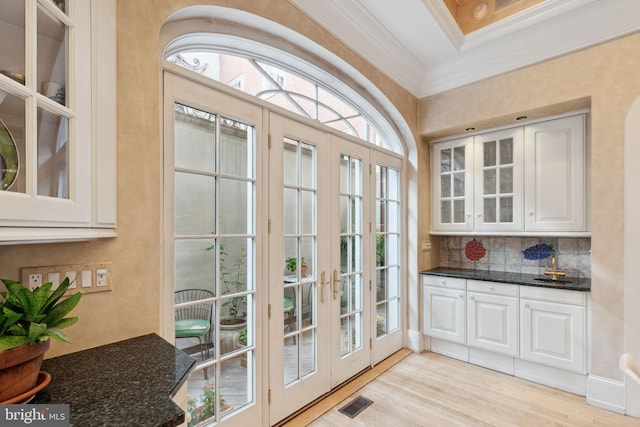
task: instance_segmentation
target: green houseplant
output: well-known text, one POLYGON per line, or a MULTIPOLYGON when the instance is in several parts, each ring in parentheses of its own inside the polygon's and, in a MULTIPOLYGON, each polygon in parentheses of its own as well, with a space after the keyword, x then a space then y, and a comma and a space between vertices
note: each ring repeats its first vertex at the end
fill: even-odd
POLYGON ((0 305, 0 384, 10 384, 0 390, 0 403, 26 392, 35 386, 44 354, 49 348, 51 338, 64 342, 69 342, 63 330, 77 322, 78 317, 65 317, 79 302, 81 294, 77 293, 61 301, 71 282, 66 278, 55 291, 51 292, 52 284, 46 283, 32 291, 21 283, 6 279, 2 280, 8 290, 0 293, 1 298, 0 305))
MULTIPOLYGON (((290 257, 285 260, 286 269, 292 273, 295 273, 297 270, 297 257, 290 257)), ((301 267, 300 274, 301 272, 301 277, 306 277, 307 273, 307 268, 308 268, 305 262, 304 257, 302 257, 301 260, 301 267)))

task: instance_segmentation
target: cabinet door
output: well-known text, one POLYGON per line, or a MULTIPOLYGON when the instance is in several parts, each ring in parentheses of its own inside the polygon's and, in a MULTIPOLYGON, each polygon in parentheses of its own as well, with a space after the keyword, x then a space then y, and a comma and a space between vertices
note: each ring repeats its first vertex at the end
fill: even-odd
POLYGON ((472 292, 467 292, 467 345, 513 356, 518 356, 518 299, 513 297, 498 296, 472 292))
POLYGON ((522 128, 516 128, 480 135, 474 137, 475 159, 474 179, 475 185, 475 231, 519 231, 523 230, 522 209, 523 200, 522 133, 522 128))
POLYGON ((432 230, 437 231, 469 231, 473 230, 472 206, 473 200, 472 196, 473 188, 472 176, 473 160, 473 139, 469 137, 433 144, 431 150, 432 190, 431 206, 432 230))
POLYGON ((465 291, 432 287, 424 287, 424 325, 423 323, 424 334, 434 337, 465 344, 465 291))
POLYGON ((520 339, 521 343, 520 356, 523 359, 559 368, 581 373, 586 373, 586 332, 585 307, 572 305, 521 299, 520 302, 521 324, 520 339))
POLYGON ((525 227, 527 231, 586 231, 585 206, 585 140, 584 136, 585 116, 581 115, 525 126, 525 155, 527 162, 525 173, 525 210, 526 214, 525 227))

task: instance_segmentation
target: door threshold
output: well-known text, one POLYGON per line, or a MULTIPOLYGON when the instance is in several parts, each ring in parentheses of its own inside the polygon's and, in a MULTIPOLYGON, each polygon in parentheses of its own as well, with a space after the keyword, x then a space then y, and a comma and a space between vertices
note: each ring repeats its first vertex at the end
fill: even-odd
POLYGON ((309 424, 323 415, 344 400, 362 388, 410 354, 411 350, 405 348, 396 352, 373 367, 368 368, 362 371, 324 395, 313 401, 283 420, 275 424, 274 427, 283 427, 304 426, 309 424))

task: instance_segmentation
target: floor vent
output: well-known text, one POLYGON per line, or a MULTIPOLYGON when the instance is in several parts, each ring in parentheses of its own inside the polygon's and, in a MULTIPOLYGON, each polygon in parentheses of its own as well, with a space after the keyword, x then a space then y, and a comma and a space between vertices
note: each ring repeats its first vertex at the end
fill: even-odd
POLYGON ((373 403, 373 401, 361 396, 359 396, 351 402, 338 410, 342 413, 352 418, 354 418, 366 408, 373 403))

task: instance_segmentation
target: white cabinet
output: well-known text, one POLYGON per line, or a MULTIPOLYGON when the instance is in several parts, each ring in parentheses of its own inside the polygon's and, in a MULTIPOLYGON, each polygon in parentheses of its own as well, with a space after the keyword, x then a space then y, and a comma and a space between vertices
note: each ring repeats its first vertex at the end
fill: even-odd
POLYGON ((587 343, 585 297, 584 293, 561 290, 531 288, 522 290, 520 302, 520 323, 521 327, 520 338, 520 357, 523 359, 566 370, 582 373, 586 373, 586 344, 587 343))
POLYGON ((585 115, 580 115, 531 125, 525 127, 525 156, 527 163, 525 181, 525 225, 527 231, 582 231, 586 230, 585 171, 585 115))
POLYGON ((467 345, 474 347, 512 356, 518 356, 518 285, 513 285, 467 280, 467 345))
POLYGON ((431 146, 432 193, 431 200, 431 233, 436 234, 500 234, 519 235, 549 233, 567 233, 571 235, 588 232, 585 121, 585 113, 551 119, 523 126, 498 130, 483 134, 434 143, 431 146))
POLYGON ((424 333, 432 337, 439 338, 452 342, 464 344, 466 339, 465 326, 466 322, 465 279, 446 278, 433 276, 426 276, 423 278, 424 290, 424 305, 423 328, 424 333))
POLYGON ((474 225, 475 231, 521 231, 523 226, 522 214, 523 180, 522 128, 516 128, 480 135, 474 138, 475 159, 474 176, 475 212, 474 225))
POLYGON ((473 207, 473 137, 462 138, 433 145, 431 155, 431 169, 434 177, 432 181, 432 193, 431 215, 434 228, 445 231, 473 231, 472 211, 473 207))
POLYGON ((116 54, 116 0, 56 1, 25 0, 0 3, 0 35, 13 42, 0 46, 0 119, 9 132, 0 136, 0 207, 0 244, 73 240, 113 236, 116 219, 116 54))

